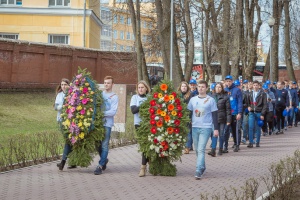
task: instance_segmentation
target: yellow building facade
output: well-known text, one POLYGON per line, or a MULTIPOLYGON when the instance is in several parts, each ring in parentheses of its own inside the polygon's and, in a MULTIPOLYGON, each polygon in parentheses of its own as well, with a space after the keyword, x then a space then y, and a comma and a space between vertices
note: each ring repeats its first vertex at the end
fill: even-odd
MULTIPOLYGON (((104 24, 101 33, 101 50, 110 51, 125 51, 127 52, 134 51, 135 45, 135 40, 133 30, 132 23, 136 23, 131 21, 131 15, 129 11, 126 3, 121 3, 125 0, 111 0, 107 3, 103 3, 101 7, 101 17, 100 17, 104 24)), ((147 64, 157 64, 161 65, 162 61, 162 57, 161 53, 157 49, 153 49, 150 44, 151 42, 151 37, 153 37, 153 32, 155 24, 155 16, 150 16, 146 13, 153 13, 151 9, 153 9, 152 2, 148 3, 143 2, 141 5, 141 39, 143 44, 146 61, 147 64)))
POLYGON ((103 24, 100 18, 100 0, 1 0, 0 7, 0 37, 14 39, 24 40, 36 42, 65 44, 82 47, 95 48, 100 49, 100 35, 101 27, 103 24))

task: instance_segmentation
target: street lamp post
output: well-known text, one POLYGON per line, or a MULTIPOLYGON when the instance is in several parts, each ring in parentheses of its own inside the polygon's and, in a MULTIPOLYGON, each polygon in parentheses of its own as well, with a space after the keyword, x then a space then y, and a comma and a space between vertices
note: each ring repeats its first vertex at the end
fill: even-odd
POLYGON ((171 31, 170 36, 170 79, 172 82, 172 77, 173 65, 172 67, 173 63, 173 23, 174 19, 173 21, 174 17, 174 0, 171 0, 171 20, 170 24, 171 26, 170 33, 171 31))
POLYGON ((270 73, 269 77, 272 84, 273 83, 272 76, 273 72, 272 67, 273 69, 272 64, 273 66, 272 59, 272 43, 273 31, 273 27, 275 23, 275 19, 271 16, 270 17, 268 20, 268 24, 270 28, 271 33, 270 36, 271 36, 270 41, 270 73))

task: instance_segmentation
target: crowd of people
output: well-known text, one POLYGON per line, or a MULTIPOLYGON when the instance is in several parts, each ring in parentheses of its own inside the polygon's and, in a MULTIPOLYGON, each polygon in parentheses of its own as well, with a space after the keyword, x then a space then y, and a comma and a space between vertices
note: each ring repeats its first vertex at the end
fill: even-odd
MULTIPOLYGON (((197 84, 195 80, 190 80, 188 89, 180 87, 179 91, 184 95, 189 94, 186 101, 188 104, 188 108, 191 112, 191 123, 189 136, 187 139, 185 154, 189 154, 193 149, 191 144, 193 143, 197 156, 197 164, 195 178, 200 180, 206 168, 204 158, 205 152, 205 148, 210 137, 211 139, 211 149, 207 154, 211 156, 222 155, 229 152, 228 142, 231 135, 233 139, 233 152, 239 152, 241 144, 247 144, 248 148, 261 147, 261 136, 268 136, 282 134, 289 128, 297 127, 300 117, 299 107, 300 107, 299 101, 300 91, 296 81, 280 81, 272 83, 268 80, 263 83, 258 81, 242 80, 233 80, 232 76, 228 75, 224 80, 210 85, 210 92, 203 94, 203 86, 207 86, 206 81, 199 81, 197 84), (214 100, 217 110, 214 105, 205 103, 204 99, 214 100), (218 140, 220 149, 216 152, 218 140), (200 117, 196 111, 202 110, 200 117), (208 104, 210 109, 206 110, 208 104)), ((209 88, 204 87, 208 91, 209 88)))
MULTIPOLYGON (((268 136, 282 134, 289 128, 296 127, 300 119, 299 103, 300 91, 296 81, 283 81, 273 82, 267 81, 263 83, 258 81, 244 80, 233 80, 232 75, 227 75, 224 80, 210 85, 204 80, 197 81, 193 79, 188 82, 182 81, 178 88, 178 92, 183 101, 187 104, 187 108, 190 112, 190 123, 188 124, 189 130, 184 154, 188 154, 195 149, 197 157, 196 166, 195 178, 200 179, 203 175, 206 169, 205 162, 205 149, 209 140, 211 149, 207 154, 213 157, 220 156, 229 152, 229 138, 233 137, 233 152, 239 152, 241 144, 247 144, 247 148, 260 147, 261 143, 261 136, 268 136)), ((113 83, 113 77, 107 76, 104 80, 105 89, 102 94, 106 105, 104 110, 104 115, 105 139, 101 142, 99 150, 100 161, 94 172, 95 176, 101 174, 106 168, 108 161, 108 146, 110 138, 111 128, 114 123, 114 117, 117 111, 118 105, 118 96, 112 91, 113 83)), ((140 125, 141 119, 139 115, 139 107, 146 99, 151 90, 150 86, 144 81, 139 81, 136 86, 136 94, 132 96, 130 104, 131 111, 134 116, 134 123, 136 130, 140 125)), ((58 89, 55 104, 55 108, 58 112, 57 121, 60 122, 60 115, 65 95, 69 85, 69 80, 63 78, 58 89)), ((66 143, 64 149, 62 160, 57 166, 59 170, 63 170, 68 155, 72 150, 70 145, 66 143)), ((143 153, 139 176, 142 177, 146 175, 146 166, 149 161, 143 153)), ((70 166, 71 169, 77 166, 70 166)))

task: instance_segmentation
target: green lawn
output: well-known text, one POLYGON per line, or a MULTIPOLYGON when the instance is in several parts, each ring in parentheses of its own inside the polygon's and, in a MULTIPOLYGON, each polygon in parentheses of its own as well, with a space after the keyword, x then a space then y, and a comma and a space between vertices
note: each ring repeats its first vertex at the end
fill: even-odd
POLYGON ((7 135, 17 134, 22 133, 35 133, 52 130, 58 130, 56 119, 57 112, 53 109, 53 105, 55 98, 55 92, 14 92, 6 93, 2 92, 0 95, 0 119, 1 123, 0 136, 7 135))

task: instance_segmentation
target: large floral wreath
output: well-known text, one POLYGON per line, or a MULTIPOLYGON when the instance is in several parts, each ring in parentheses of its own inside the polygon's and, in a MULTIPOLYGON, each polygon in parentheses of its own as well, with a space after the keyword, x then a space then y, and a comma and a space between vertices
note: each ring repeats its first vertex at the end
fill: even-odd
POLYGON ((144 153, 149 159, 149 172, 154 175, 172 176, 176 176, 176 166, 170 162, 179 160, 182 154, 182 150, 184 149, 188 131, 187 126, 189 120, 186 105, 174 90, 172 85, 168 80, 163 80, 160 84, 154 87, 152 96, 149 96, 147 100, 140 106, 140 115, 142 120, 140 128, 137 131, 137 140, 139 145, 140 151, 144 153))
POLYGON ((92 153, 95 152, 95 145, 98 146, 100 141, 104 139, 105 133, 104 135, 103 118, 103 114, 100 109, 103 101, 102 96, 102 92, 97 88, 97 84, 92 78, 90 73, 79 68, 78 73, 74 78, 71 84, 64 102, 63 108, 61 116, 62 120, 63 133, 66 139, 66 141, 72 145, 72 152, 68 156, 69 160, 68 161, 70 165, 75 165, 85 167, 89 166, 93 160, 92 153))

